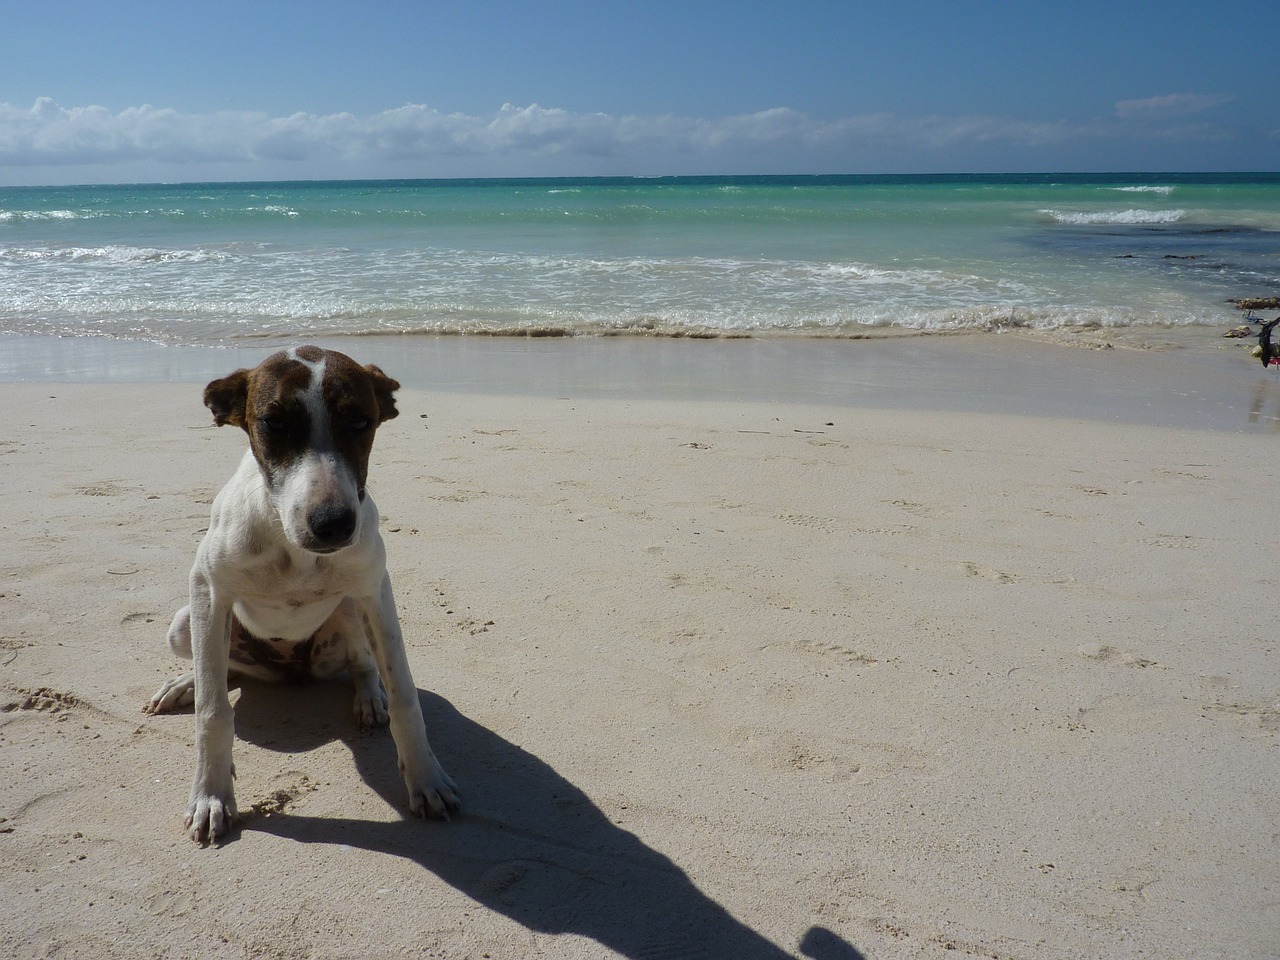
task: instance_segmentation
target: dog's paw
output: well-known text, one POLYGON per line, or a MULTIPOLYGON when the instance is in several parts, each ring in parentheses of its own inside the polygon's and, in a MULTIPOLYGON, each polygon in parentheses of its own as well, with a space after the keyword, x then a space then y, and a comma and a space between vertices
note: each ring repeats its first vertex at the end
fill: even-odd
POLYGON ((184 819, 184 824, 192 840, 203 845, 212 843, 228 834, 237 816, 234 794, 229 793, 225 796, 202 794, 193 796, 189 803, 187 813, 184 819))
POLYGON ((143 708, 143 713, 154 714, 161 714, 192 705, 195 698, 194 675, 190 672, 166 681, 143 708))
POLYGON ((385 726, 389 723, 387 700, 380 687, 370 691, 357 690, 353 703, 353 713, 358 726, 362 730, 385 726))
POLYGON ((409 793, 410 808, 415 815, 428 818, 449 820, 451 814, 457 814, 462 808, 457 786, 433 756, 429 756, 422 776, 414 777, 405 769, 405 780, 409 793))
POLYGON ((361 730, 388 725, 389 720, 387 696, 375 671, 353 671, 352 677, 355 688, 355 694, 353 702, 353 713, 357 724, 361 730))

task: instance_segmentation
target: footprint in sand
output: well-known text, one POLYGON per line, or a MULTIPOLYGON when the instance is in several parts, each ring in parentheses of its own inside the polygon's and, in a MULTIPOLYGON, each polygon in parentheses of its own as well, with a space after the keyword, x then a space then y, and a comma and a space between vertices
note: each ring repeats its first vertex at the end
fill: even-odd
POLYGON ((318 788, 307 775, 298 771, 284 771, 271 779, 275 785, 266 796, 256 800, 249 806, 249 813, 253 816, 269 817, 283 812, 307 793, 315 792, 318 788))
POLYGON ((887 502, 899 508, 912 515, 922 519, 932 519, 945 516, 949 511, 902 499, 895 499, 887 502))
POLYGON ((78 486, 74 490, 83 496, 102 497, 117 496, 128 492, 128 488, 121 486, 114 481, 107 480, 94 484, 78 486))
POLYGON ((795 770, 820 772, 831 780, 840 781, 851 779, 861 771, 861 765, 857 762, 844 758, 809 749, 796 743, 786 754, 784 764, 795 770))
POLYGON ((154 917, 182 917, 192 912, 198 906, 198 899, 195 889, 189 886, 179 886, 163 889, 148 895, 141 901, 146 912, 154 917))
POLYGON ((1158 666, 1156 661, 1136 656, 1118 648, 1103 644, 1090 644, 1078 647, 1077 652, 1085 658, 1104 663, 1136 668, 1142 668, 1158 666))
POLYGON ((528 874, 532 863, 525 860, 509 860, 497 863, 486 870, 481 876, 477 885, 483 895, 491 898, 499 896, 518 883, 528 874))
POLYGON ((80 705, 81 701, 73 694, 61 692, 48 688, 41 688, 36 690, 18 690, 19 699, 5 704, 0 710, 4 712, 23 711, 32 711, 45 712, 56 715, 65 713, 70 709, 80 705))
POLYGON ((1129 867, 1121 872, 1112 882, 1112 888, 1114 892, 1132 897, 1144 897, 1146 888, 1159 881, 1160 875, 1154 870, 1143 867, 1129 867))
POLYGON ((1018 582, 1017 576, 990 568, 982 566, 972 562, 963 562, 962 568, 966 575, 970 577, 985 579, 993 582, 1005 584, 1018 582))
POLYGON ((1247 721, 1252 726, 1256 724, 1255 729, 1266 735, 1273 735, 1280 732, 1280 702, 1245 702, 1220 700, 1213 703, 1205 704, 1202 709, 1208 714, 1221 714, 1247 721))
POLYGON ((862 772, 862 764, 836 750, 824 749, 817 744, 761 731, 756 731, 747 737, 746 744, 757 762, 769 768, 819 775, 823 779, 834 782, 850 780, 862 772))
POLYGON ((805 515, 782 514, 776 518, 782 521, 794 525, 808 528, 821 530, 828 533, 833 532, 835 527, 835 520, 805 515))
POLYGON ((849 662, 864 665, 878 664, 878 659, 868 654, 834 643, 813 639, 804 639, 797 642, 796 646, 800 651, 811 654, 835 658, 849 662))
POLYGON ((1188 535, 1168 534, 1159 534, 1154 537, 1143 541, 1147 545, 1163 548, 1174 549, 1194 549, 1198 547, 1200 538, 1188 535))
POLYGON ((1109 491, 1100 487, 1080 485, 1073 486, 1073 489, 1091 496, 1109 496, 1109 491))

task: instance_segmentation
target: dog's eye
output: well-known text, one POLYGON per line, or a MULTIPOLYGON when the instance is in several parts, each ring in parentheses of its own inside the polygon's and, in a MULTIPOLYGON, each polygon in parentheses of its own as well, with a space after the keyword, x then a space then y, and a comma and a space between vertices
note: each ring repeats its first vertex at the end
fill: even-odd
POLYGON ((367 431, 373 424, 372 419, 364 416, 357 415, 351 418, 349 422, 349 427, 352 432, 358 433, 367 431))
POLYGON ((276 415, 268 415, 260 418, 260 424, 268 431, 274 433, 285 433, 288 429, 288 423, 283 417, 276 415))

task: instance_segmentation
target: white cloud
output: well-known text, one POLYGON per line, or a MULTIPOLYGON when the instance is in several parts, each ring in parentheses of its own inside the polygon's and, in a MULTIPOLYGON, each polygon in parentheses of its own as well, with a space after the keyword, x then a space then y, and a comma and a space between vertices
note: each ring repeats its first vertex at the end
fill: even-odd
POLYGON ((17 165, 123 162, 144 159, 169 163, 212 162, 405 159, 436 155, 544 154, 610 156, 638 146, 682 152, 714 153, 741 148, 879 145, 939 146, 964 141, 1006 140, 1026 144, 1055 142, 1071 134, 1054 124, 1029 124, 990 118, 900 118, 882 113, 823 121, 785 107, 714 119, 662 116, 614 116, 508 104, 489 117, 447 114, 416 103, 364 117, 348 113, 271 117, 255 112, 194 114, 142 105, 113 114, 99 106, 64 108, 44 97, 27 110, 0 103, 0 162, 17 165))
POLYGON ((1162 119, 1184 116, 1205 111, 1230 101, 1233 97, 1193 94, 1170 94, 1142 99, 1133 99, 1120 101, 1115 104, 1116 115, 1123 119, 1162 119))
POLYGON ((48 98, 40 98, 28 111, 0 103, 0 164, 23 165, 77 163, 113 163, 149 158, 179 164, 196 160, 243 160, 252 158, 243 134, 255 121, 255 114, 225 114, 191 115, 144 105, 114 114, 99 106, 64 109, 48 98))
MULTIPOLYGON (((901 170, 974 168, 993 156, 997 167, 1017 156, 1033 167, 1038 156, 1051 164, 1086 142, 1103 147, 1124 141, 1133 123, 1141 123, 1143 138, 1152 138, 1154 119, 1167 118, 1171 132, 1181 117, 1223 102, 1223 98, 1173 95, 1117 103, 1117 118, 1085 123, 1023 120, 989 116, 901 116, 879 112, 824 120, 785 107, 714 119, 669 115, 621 116, 506 104, 488 117, 445 112, 414 103, 370 115, 301 113, 275 117, 246 110, 199 114, 145 105, 114 113, 100 106, 66 108, 45 97, 27 109, 0 103, 0 182, 35 179, 40 182, 85 176, 119 179, 134 177, 255 178, 578 174, 582 173, 793 171, 826 172, 872 167, 901 170)), ((1195 138, 1184 125, 1180 129, 1187 140, 1195 138)))

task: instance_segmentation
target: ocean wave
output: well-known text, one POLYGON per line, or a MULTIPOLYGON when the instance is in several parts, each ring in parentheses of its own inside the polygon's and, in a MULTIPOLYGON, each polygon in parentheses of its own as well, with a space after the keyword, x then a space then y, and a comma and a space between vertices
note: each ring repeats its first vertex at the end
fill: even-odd
POLYGON ((120 245, 107 245, 98 247, 77 247, 46 249, 40 248, 0 248, 0 262, 33 264, 46 263, 88 264, 93 263, 118 264, 130 264, 197 263, 232 259, 226 252, 204 249, 180 250, 168 250, 120 245))
POLYGON ((124 296, 101 299, 89 305, 70 299, 31 295, 27 297, 0 296, 0 332, 63 336, 92 335, 182 344, 230 342, 268 338, 403 335, 532 337, 660 337, 696 339, 788 336, 847 339, 898 334, 999 333, 1008 331, 1065 332, 1101 329, 1214 325, 1221 318, 1188 313, 1174 319, 1154 311, 1082 306, 991 304, 962 307, 908 308, 901 306, 851 312, 780 316, 711 314, 701 310, 591 311, 537 307, 483 307, 443 303, 430 307, 377 307, 322 299, 306 301, 286 297, 274 302, 203 302, 175 299, 162 303, 124 296))
POLYGON ((75 210, 59 209, 57 210, 0 210, 0 223, 7 223, 29 221, 65 221, 87 219, 94 219, 105 215, 104 211, 75 210))
POLYGON ((1072 225, 1153 225, 1177 223, 1186 217, 1186 211, 1181 209, 1169 210, 1130 209, 1118 211, 1067 211, 1052 209, 1044 209, 1037 212, 1057 223, 1072 225))
POLYGON ((1176 187, 1169 185, 1133 185, 1129 186, 1121 186, 1109 188, 1115 191, 1129 193, 1150 193, 1167 196, 1175 191, 1176 187))
POLYGON ((0 249, 0 265, 50 265, 42 271, 0 273, 0 333, 49 324, 60 336, 79 328, 181 342, 251 337, 394 334, 491 335, 644 335, 688 337, 798 335, 853 337, 890 329, 915 332, 985 331, 1220 322, 1221 315, 1203 316, 1175 294, 1144 295, 1139 310, 1109 305, 1084 292, 1072 293, 1031 275, 1018 278, 917 265, 725 258, 599 257, 458 250, 371 251, 333 248, 319 252, 250 244, 228 248, 165 249, 136 246, 0 249))
POLYGON ((308 322, 299 317, 245 327, 227 326, 221 334, 228 339, 292 336, 296 337, 406 335, 530 337, 660 337, 697 339, 790 336, 851 339, 894 334, 995 333, 1010 331, 1061 332, 1152 326, 1163 327, 1213 325, 1215 318, 1187 316, 1175 323, 1137 311, 1109 308, 988 305, 960 309, 890 310, 858 318, 815 316, 770 323, 764 318, 707 317, 704 313, 665 311, 652 313, 585 315, 568 311, 516 310, 470 310, 459 307, 442 311, 350 312, 308 322))

